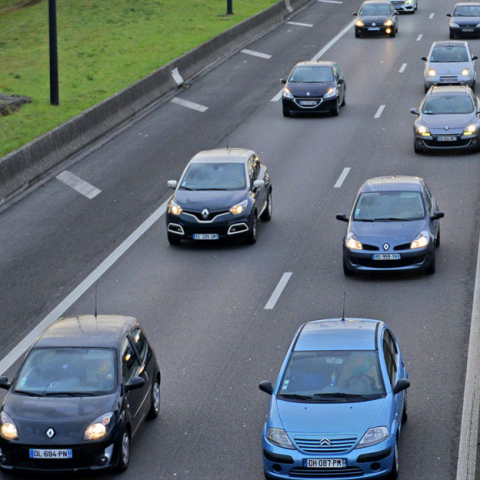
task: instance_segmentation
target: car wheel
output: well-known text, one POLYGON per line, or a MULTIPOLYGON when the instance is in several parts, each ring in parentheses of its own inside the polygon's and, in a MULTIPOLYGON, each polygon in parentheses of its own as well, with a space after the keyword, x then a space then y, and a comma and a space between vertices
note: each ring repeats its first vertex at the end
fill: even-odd
POLYGON ((392 39, 393 38, 396 36, 396 29, 393 29, 390 35, 392 39))
POLYGON ((424 92, 427 93, 429 89, 430 88, 426 85, 424 85, 424 92))
POLYGON ((349 277, 353 277, 354 275, 354 271, 350 270, 347 265, 344 259, 343 262, 343 271, 345 276, 349 277))
POLYGON ((342 107, 346 105, 346 87, 344 90, 344 93, 342 101, 340 105, 341 107, 342 105, 342 107))
POLYGON ((252 245, 256 243, 257 239, 257 213, 255 210, 253 213, 253 217, 252 222, 250 226, 248 234, 245 241, 247 244, 252 245))
POLYGON ((394 455, 392 469, 388 476, 388 480, 395 480, 398 478, 399 472, 399 464, 398 457, 399 459, 398 450, 398 441, 396 441, 395 444, 394 455))
POLYGON ((264 472, 264 476, 266 480, 272 480, 272 478, 266 471, 265 469, 264 472))
POLYGON ((436 248, 440 247, 441 237, 440 226, 439 226, 436 239, 435 240, 435 246, 436 248))
POLYGON ((407 406, 407 391, 405 391, 404 394, 404 407, 402 415, 402 424, 406 423, 408 419, 407 406))
POLYGON ((126 471, 129 465, 130 457, 130 449, 131 445, 130 438, 130 434, 127 428, 124 428, 120 439, 119 450, 119 457, 116 469, 117 472, 121 472, 126 471))
POLYGON ((331 115, 335 117, 339 115, 340 111, 340 107, 339 105, 338 98, 335 103, 335 105, 330 111, 331 115))
POLYGON ((455 34, 454 36, 450 31, 449 37, 450 39, 454 39, 455 38, 455 34))
POLYGON ((160 393, 160 379, 158 376, 152 387, 151 402, 151 406, 147 416, 148 419, 154 419, 158 417, 160 410, 160 402, 161 398, 160 393))
POLYGON ((355 36, 356 38, 360 38, 360 34, 356 28, 355 30, 355 36))
POLYGON ((181 239, 178 235, 172 234, 167 232, 167 236, 169 244, 172 245, 178 245, 181 243, 181 239))
POLYGON ((283 109, 283 116, 286 117, 290 117, 291 115, 290 111, 288 109, 284 108, 283 109))
POLYGON ((422 150, 418 148, 415 138, 414 141, 414 152, 417 154, 421 154, 422 152, 422 150))
POLYGON ((272 202, 272 192, 270 191, 267 198, 267 203, 266 207, 261 216, 262 221, 270 221, 272 217, 272 211, 273 207, 272 202))
POLYGON ((435 254, 433 254, 431 259, 431 263, 430 266, 425 269, 425 273, 428 275, 431 275, 435 273, 436 269, 436 259, 435 254))

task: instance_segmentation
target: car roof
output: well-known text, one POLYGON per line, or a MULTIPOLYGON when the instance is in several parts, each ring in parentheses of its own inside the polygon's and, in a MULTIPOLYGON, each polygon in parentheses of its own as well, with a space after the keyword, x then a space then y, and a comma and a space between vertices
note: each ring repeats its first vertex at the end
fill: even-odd
POLYGON ((303 61, 296 64, 294 68, 300 66, 316 67, 319 66, 327 66, 332 67, 336 63, 332 61, 321 60, 315 61, 309 60, 311 61, 303 61))
POLYGON ((383 325, 382 321, 367 319, 350 318, 344 319, 336 318, 334 319, 328 319, 312 321, 305 324, 296 340, 294 347, 294 351, 311 351, 352 350, 375 350, 377 346, 376 343, 376 333, 377 325, 383 325))
POLYGON ((468 42, 459 40, 449 40, 447 41, 439 41, 433 42, 432 47, 462 47, 462 46, 466 48, 468 42))
POLYGON ((421 191, 421 186, 423 179, 419 177, 407 176, 398 175, 400 176, 388 176, 371 178, 363 184, 360 190, 363 194, 365 192, 394 191, 421 191))
POLYGON ((470 87, 467 85, 452 85, 438 86, 436 85, 431 88, 427 94, 429 96, 434 95, 443 95, 448 94, 452 95, 465 94, 471 95, 470 91, 470 87))
POLYGON ((454 8, 461 6, 473 6, 477 7, 480 6, 480 3, 470 3, 463 2, 455 4, 454 8))
POLYGON ((222 149, 217 149, 202 151, 198 153, 191 159, 190 163, 237 163, 246 162, 251 155, 256 155, 254 151, 242 148, 220 148, 222 149))
POLYGON ((42 333, 35 343, 33 348, 50 347, 105 347, 110 348, 119 347, 124 335, 132 328, 138 324, 137 320, 133 317, 117 315, 83 315, 77 316, 63 317, 56 321, 42 333))
POLYGON ((368 0, 364 2, 363 1, 362 7, 363 5, 372 4, 383 4, 390 5, 391 3, 390 1, 374 0, 368 0))

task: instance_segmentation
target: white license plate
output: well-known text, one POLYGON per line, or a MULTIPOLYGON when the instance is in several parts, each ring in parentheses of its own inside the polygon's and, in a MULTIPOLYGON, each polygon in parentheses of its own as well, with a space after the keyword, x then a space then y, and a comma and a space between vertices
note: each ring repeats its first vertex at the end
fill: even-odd
POLYGON ((380 27, 370 27, 369 26, 368 31, 379 31, 380 29, 380 27))
POLYGON ((376 260, 399 260, 401 257, 401 255, 399 254, 373 254, 373 259, 376 260))
POLYGON ((305 106, 313 106, 317 104, 317 102, 315 101, 299 101, 300 105, 305 106))
POLYGON ((451 78, 440 78, 440 82, 447 83, 456 82, 457 80, 456 76, 451 78))
POLYGON ((72 449, 58 450, 32 449, 29 449, 29 457, 33 459, 72 459, 72 449))
POLYGON ((438 138, 437 136, 437 141, 442 142, 450 142, 458 140, 456 136, 439 136, 438 138))
POLYGON ((472 32, 475 30, 472 28, 464 28, 463 27, 462 32, 472 32))
POLYGON ((304 468, 346 468, 346 459, 304 459, 303 464, 304 468))
POLYGON ((219 234, 194 234, 193 237, 194 240, 218 240, 219 238, 219 234))

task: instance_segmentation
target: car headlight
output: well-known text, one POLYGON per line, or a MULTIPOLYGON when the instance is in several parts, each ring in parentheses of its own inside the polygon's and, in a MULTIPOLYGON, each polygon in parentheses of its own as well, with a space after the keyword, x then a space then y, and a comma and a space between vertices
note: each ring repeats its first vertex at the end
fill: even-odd
POLYGON ((467 126, 464 131, 463 134, 466 135, 471 135, 477 131, 478 127, 478 125, 474 124, 470 124, 472 125, 467 126))
POLYGON ((355 25, 359 27, 363 27, 364 26, 364 22, 359 19, 355 22, 355 25))
POLYGON ((355 250, 362 250, 363 246, 361 242, 360 243, 352 232, 349 232, 347 236, 345 244, 347 248, 355 250))
POLYGON ((437 74, 437 72, 433 69, 429 69, 428 74, 431 77, 435 77, 437 74))
POLYGON ((287 87, 284 87, 283 92, 283 96, 286 98, 292 99, 294 98, 290 91, 287 87))
POLYGON ((391 26, 393 25, 393 21, 390 19, 388 19, 388 20, 384 22, 384 26, 391 26))
POLYGON ((387 427, 383 426, 381 427, 377 427, 369 428, 359 443, 357 448, 363 448, 375 445, 383 441, 389 437, 389 432, 387 427))
POLYGON ((468 69, 463 69, 461 73, 464 76, 468 76, 470 74, 470 70, 468 69))
POLYGON ((329 98, 335 96, 337 93, 336 89, 332 87, 331 87, 324 96, 324 98, 329 98))
POLYGON ((460 28, 459 25, 453 22, 451 24, 450 22, 450 27, 459 28, 460 28))
POLYGON ((179 215, 182 213, 183 209, 177 204, 172 200, 169 206, 169 213, 171 213, 174 215, 179 215))
POLYGON ((248 201, 246 200, 245 200, 239 204, 235 205, 230 208, 230 212, 233 214, 240 214, 246 209, 248 205, 248 201))
POLYGON ((415 128, 417 128, 417 132, 423 136, 429 136, 431 135, 428 128, 422 125, 419 125, 415 128))
POLYGON ((294 447, 285 431, 286 430, 275 428, 269 428, 268 430, 267 437, 268 441, 269 441, 275 445, 288 449, 294 449, 294 447))
POLYGON ((1 426, 0 429, 0 433, 2 437, 8 440, 13 440, 18 439, 18 434, 16 426, 10 416, 4 412, 0 413, 0 422, 1 426))
POLYGON ((410 248, 413 249, 422 248, 428 245, 429 241, 428 231, 422 231, 412 243, 411 242, 410 248))
POLYGON ((109 412, 99 417, 93 422, 88 426, 84 433, 84 440, 97 440, 104 437, 107 433, 108 428, 111 422, 113 416, 113 412, 109 412))
POLYGON ((480 28, 480 24, 476 24, 478 25, 475 27, 480 28))

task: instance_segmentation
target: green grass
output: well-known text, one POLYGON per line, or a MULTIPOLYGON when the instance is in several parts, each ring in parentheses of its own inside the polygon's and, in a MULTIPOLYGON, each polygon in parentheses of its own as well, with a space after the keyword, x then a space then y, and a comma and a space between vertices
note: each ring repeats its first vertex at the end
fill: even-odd
MULTIPOLYGON (((49 106, 48 0, 31 7, 9 11, 0 16, 0 92, 27 95, 33 98, 33 103, 23 106, 16 113, 0 118, 0 158, 122 89, 189 50, 245 19, 273 5, 278 0, 233 0, 234 15, 230 17, 219 16, 226 12, 226 0, 57 0, 58 47, 59 51, 60 107, 49 106)), ((0 10, 23 1, 15 0, 0 0, 0 10)))

